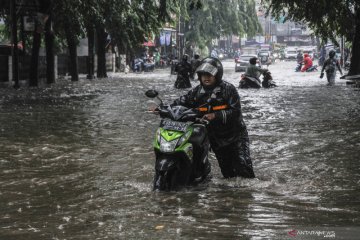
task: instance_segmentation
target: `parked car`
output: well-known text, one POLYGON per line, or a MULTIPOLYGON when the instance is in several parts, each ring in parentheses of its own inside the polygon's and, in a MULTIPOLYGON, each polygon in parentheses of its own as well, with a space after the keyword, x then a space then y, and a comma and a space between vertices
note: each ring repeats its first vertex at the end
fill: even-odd
MULTIPOLYGON (((247 67, 248 67, 250 63, 249 62, 250 58, 255 57, 257 58, 257 55, 253 54, 246 55, 244 54, 239 57, 240 58, 235 58, 235 72, 245 71, 247 67)), ((258 65, 259 66, 260 66, 259 62, 258 65)))

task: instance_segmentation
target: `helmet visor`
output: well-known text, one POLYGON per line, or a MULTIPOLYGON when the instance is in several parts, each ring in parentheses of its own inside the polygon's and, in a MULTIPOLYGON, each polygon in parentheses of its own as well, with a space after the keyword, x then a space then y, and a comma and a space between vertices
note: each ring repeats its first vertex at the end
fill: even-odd
POLYGON ((217 67, 214 66, 209 63, 205 63, 201 64, 196 70, 196 73, 208 73, 212 75, 213 76, 215 76, 218 71, 217 67))

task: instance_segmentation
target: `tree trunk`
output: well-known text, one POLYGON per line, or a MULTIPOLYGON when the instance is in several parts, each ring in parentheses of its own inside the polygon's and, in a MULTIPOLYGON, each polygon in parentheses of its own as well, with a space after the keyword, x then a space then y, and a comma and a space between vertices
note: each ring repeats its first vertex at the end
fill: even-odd
POLYGON ((24 20, 22 16, 20 23, 20 36, 22 44, 22 48, 21 55, 25 55, 27 45, 26 47, 26 38, 25 34, 26 36, 24 29, 24 20))
POLYGON ((19 67, 18 48, 18 32, 17 23, 18 25, 17 19, 16 6, 16 2, 12 0, 10 9, 11 15, 11 31, 13 48, 12 49, 12 65, 13 81, 15 82, 14 87, 16 89, 20 88, 19 81, 19 67))
POLYGON ((65 33, 68 45, 69 52, 70 56, 70 72, 71 80, 73 81, 77 81, 79 80, 78 69, 77 48, 77 42, 75 37, 72 31, 71 30, 71 23, 70 25, 67 21, 65 24, 65 33))
POLYGON ((348 75, 356 75, 360 74, 360 6, 356 8, 356 13, 355 17, 356 17, 355 23, 356 21, 356 26, 355 35, 353 40, 352 49, 351 63, 350 68, 348 75))
POLYGON ((37 32, 36 28, 38 28, 35 25, 35 29, 33 35, 33 42, 31 60, 30 67, 29 86, 38 86, 38 68, 39 52, 41 41, 41 34, 37 32))
POLYGON ((46 57, 47 67, 46 71, 47 83, 51 84, 55 82, 55 64, 54 45, 54 34, 51 27, 52 23, 52 19, 51 14, 50 16, 46 23, 45 28, 45 37, 46 53, 46 57))
POLYGON ((87 27, 88 45, 88 55, 87 68, 88 72, 87 79, 93 79, 95 78, 94 73, 94 48, 95 34, 94 27, 91 25, 89 25, 88 29, 87 27))
POLYGON ((107 35, 104 28, 102 27, 98 27, 96 28, 97 36, 97 76, 99 78, 107 78, 106 63, 106 43, 107 35))

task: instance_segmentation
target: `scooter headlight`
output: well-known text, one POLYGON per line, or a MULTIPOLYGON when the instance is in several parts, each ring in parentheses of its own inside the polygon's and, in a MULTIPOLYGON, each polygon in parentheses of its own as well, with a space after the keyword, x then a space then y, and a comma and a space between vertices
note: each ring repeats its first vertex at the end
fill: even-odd
POLYGON ((171 141, 167 141, 162 137, 160 135, 160 143, 159 141, 160 147, 160 151, 163 152, 174 152, 177 145, 179 139, 176 139, 171 141))

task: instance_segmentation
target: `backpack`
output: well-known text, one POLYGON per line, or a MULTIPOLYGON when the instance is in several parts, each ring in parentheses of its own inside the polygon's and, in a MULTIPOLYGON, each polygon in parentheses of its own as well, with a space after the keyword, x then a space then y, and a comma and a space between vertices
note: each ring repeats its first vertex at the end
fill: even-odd
POLYGON ((327 64, 325 68, 325 71, 328 73, 332 73, 336 71, 337 60, 335 59, 329 59, 327 64))

